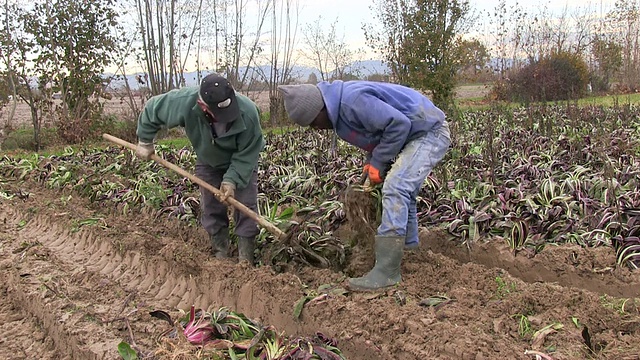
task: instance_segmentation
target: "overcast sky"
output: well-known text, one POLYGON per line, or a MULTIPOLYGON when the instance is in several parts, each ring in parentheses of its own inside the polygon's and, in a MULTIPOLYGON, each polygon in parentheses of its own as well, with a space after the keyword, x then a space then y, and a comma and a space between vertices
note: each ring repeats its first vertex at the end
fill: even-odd
MULTIPOLYGON (((338 32, 345 35, 345 41, 356 48, 362 48, 369 51, 366 45, 362 24, 375 22, 374 13, 370 8, 372 0, 299 0, 301 7, 299 22, 301 27, 316 20, 320 14, 329 23, 338 18, 338 32)), ((598 0, 594 1, 576 0, 532 1, 523 0, 519 1, 513 0, 506 0, 507 9, 517 3, 522 8, 532 13, 538 13, 546 5, 549 12, 559 14, 567 7, 569 15, 572 11, 588 6, 594 11, 599 12, 601 7, 604 14, 614 4, 615 0, 598 0)), ((476 14, 485 16, 489 12, 493 12, 500 0, 470 0, 471 7, 476 14)), ((479 34, 486 33, 487 29, 481 23, 476 26, 479 34)))
MULTIPOLYGON (((375 19, 375 13, 371 8, 372 0, 298 0, 300 6, 298 22, 297 47, 298 51, 295 62, 299 65, 315 65, 299 52, 305 47, 301 32, 307 25, 312 23, 322 16, 322 23, 326 24, 325 33, 329 30, 330 24, 337 20, 336 32, 338 36, 344 36, 344 40, 353 50, 358 49, 362 51, 362 55, 352 60, 380 59, 380 55, 375 55, 365 41, 363 24, 371 24, 379 28, 379 25, 374 23, 375 19)), ((546 8, 548 13, 555 14, 561 14, 565 8, 569 16, 577 11, 583 12, 587 9, 595 15, 604 14, 613 7, 615 0, 546 0, 540 1, 520 0, 505 0, 507 9, 511 9, 515 5, 531 14, 538 14, 546 8)), ((468 35, 479 38, 490 48, 492 28, 485 24, 489 13, 493 13, 501 0, 470 0, 471 12, 477 16, 479 20, 473 30, 476 32, 468 35)), ((256 14, 255 2, 250 0, 247 3, 247 14, 246 23, 253 25, 256 14)), ((201 64, 206 68, 213 66, 213 61, 205 55, 201 60, 201 64)), ((195 63, 187 58, 187 69, 191 72, 195 67, 195 63)), ((130 62, 131 71, 142 71, 139 67, 130 62)), ((108 70, 114 72, 115 68, 108 70)))

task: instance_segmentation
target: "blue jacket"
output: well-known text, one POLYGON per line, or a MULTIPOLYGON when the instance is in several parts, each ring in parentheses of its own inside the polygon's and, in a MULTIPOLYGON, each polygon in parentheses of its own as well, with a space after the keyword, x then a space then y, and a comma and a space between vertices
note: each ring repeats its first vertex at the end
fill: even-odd
POLYGON ((327 109, 328 116, 338 136, 348 142, 370 153, 370 164, 381 171, 385 171, 408 142, 424 135, 431 130, 440 127, 445 119, 445 114, 426 97, 417 91, 407 87, 395 84, 364 81, 333 81, 332 83, 326 82, 321 82, 317 85, 321 92, 327 109))

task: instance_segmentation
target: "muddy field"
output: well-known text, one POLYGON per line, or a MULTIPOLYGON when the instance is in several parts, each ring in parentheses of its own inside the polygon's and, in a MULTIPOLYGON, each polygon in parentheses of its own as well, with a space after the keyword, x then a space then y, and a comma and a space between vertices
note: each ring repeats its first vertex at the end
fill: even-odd
MULTIPOLYGON (((330 292, 345 287, 346 276, 358 276, 370 268, 374 260, 361 250, 342 273, 308 267, 292 268, 280 274, 267 266, 252 267, 210 257, 205 231, 162 215, 140 212, 124 216, 107 202, 93 203, 70 190, 55 191, 40 183, 16 178, 0 178, 0 268, 5 277, 0 290, 0 359, 120 359, 117 349, 122 340, 132 345, 143 359, 192 359, 182 353, 193 348, 172 347, 161 335, 170 325, 150 315, 155 310, 165 310, 175 319, 191 306, 212 310, 226 307, 292 335, 308 336, 318 332, 335 339, 347 359, 617 359, 625 360, 640 359, 640 273, 617 265, 613 247, 584 248, 579 246, 549 244, 533 258, 524 251, 514 256, 503 239, 484 239, 469 247, 450 240, 444 230, 421 228, 421 248, 404 254, 402 283, 385 291, 369 293, 330 292), (294 317, 294 307, 302 297, 320 296, 305 305, 299 318, 294 317)), ((346 223, 335 233, 342 239, 353 241, 358 225, 346 223)), ((126 111, 113 99, 108 112, 126 111)), ((465 94, 475 98, 480 87, 465 94)))
POLYGON ((480 245, 469 250, 446 240, 438 230, 421 229, 421 249, 404 255, 402 284, 385 292, 331 296, 305 307, 299 320, 293 319, 293 306, 306 292, 324 284, 343 285, 345 276, 331 271, 308 268, 277 274, 267 267, 249 268, 244 265, 210 258, 203 230, 143 214, 125 217, 70 194, 51 191, 33 183, 4 178, 2 191, 30 195, 0 200, 0 263, 4 277, 0 307, 1 338, 0 359, 118 359, 117 344, 123 340, 135 345, 143 354, 169 359, 174 357, 158 353, 158 335, 167 329, 167 323, 151 317, 148 312, 160 309, 175 315, 191 306, 214 309, 225 306, 291 334, 309 335, 318 331, 335 338, 348 359, 640 359, 640 274, 616 267, 611 248, 585 249, 578 247, 548 247, 534 259, 513 255, 499 246, 480 245), (101 219, 91 226, 80 226, 83 219, 101 219))

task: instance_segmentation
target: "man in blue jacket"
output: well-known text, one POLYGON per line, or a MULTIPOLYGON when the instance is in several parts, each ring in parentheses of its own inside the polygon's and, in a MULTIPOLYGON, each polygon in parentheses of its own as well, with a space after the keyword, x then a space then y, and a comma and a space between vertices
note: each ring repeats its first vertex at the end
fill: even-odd
POLYGON ((401 281, 400 266, 404 249, 412 249, 418 247, 418 227, 416 211, 416 198, 421 187, 434 166, 443 158, 450 145, 450 132, 444 113, 427 98, 417 91, 400 85, 363 81, 336 81, 316 84, 284 85, 279 87, 289 118, 301 126, 309 126, 316 129, 333 129, 340 138, 368 152, 368 160, 363 169, 372 185, 383 183, 382 218, 375 240, 375 250, 376 262, 374 268, 362 277, 349 279, 349 287, 354 290, 373 290, 394 285, 401 281))

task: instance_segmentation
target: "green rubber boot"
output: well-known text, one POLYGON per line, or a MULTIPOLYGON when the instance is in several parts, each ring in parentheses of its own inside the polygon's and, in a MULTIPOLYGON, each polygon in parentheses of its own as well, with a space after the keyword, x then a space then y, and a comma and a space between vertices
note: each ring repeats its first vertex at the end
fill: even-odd
POLYGON ((405 237, 389 236, 375 236, 375 252, 376 260, 375 265, 371 271, 362 277, 349 279, 348 283, 351 290, 362 291, 366 291, 375 290, 394 285, 401 281, 400 266, 402 259, 405 237))
POLYGON ((248 261, 252 266, 254 263, 255 237, 238 237, 238 256, 239 262, 248 261))
POLYGON ((407 251, 413 251, 418 249, 419 247, 419 243, 412 243, 410 244, 405 244, 404 246, 404 250, 407 251))
POLYGON ((210 235, 210 239, 212 247, 212 252, 215 257, 221 259, 225 258, 229 258, 229 253, 228 249, 229 245, 229 229, 223 228, 213 235, 210 235))

